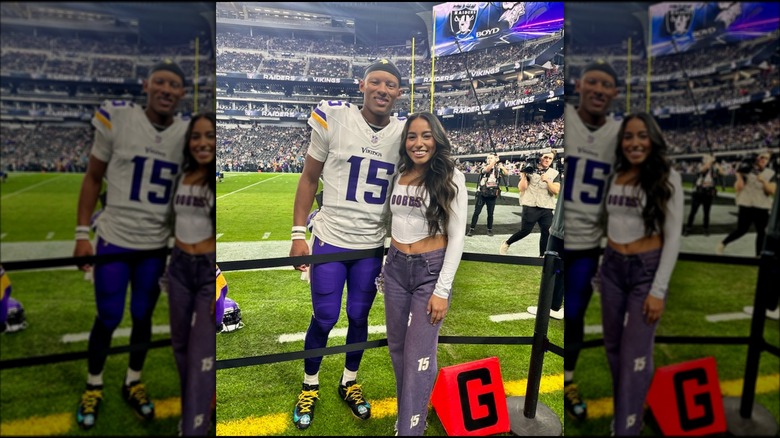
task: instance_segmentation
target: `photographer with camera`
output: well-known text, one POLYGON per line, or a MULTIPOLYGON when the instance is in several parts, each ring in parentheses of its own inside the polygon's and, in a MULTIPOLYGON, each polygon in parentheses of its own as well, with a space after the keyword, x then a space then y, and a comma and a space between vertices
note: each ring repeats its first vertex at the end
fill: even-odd
POLYGON ((507 178, 508 172, 499 161, 498 155, 494 154, 488 154, 485 165, 480 172, 480 177, 477 189, 475 206, 467 236, 472 236, 479 216, 482 210, 483 206, 487 205, 487 232, 488 236, 494 236, 492 231, 496 199, 501 196, 500 184, 501 178, 507 178))
POLYGON ((556 203, 556 196, 560 190, 560 173, 550 166, 554 158, 554 153, 550 151, 543 154, 536 166, 530 165, 526 166, 521 173, 518 187, 521 197, 522 212, 521 229, 515 233, 506 241, 501 244, 498 252, 502 255, 506 255, 510 246, 530 234, 536 224, 539 224, 541 235, 539 243, 539 256, 543 257, 548 241, 550 228, 553 218, 553 213, 556 203))
POLYGON ((709 236, 709 227, 710 213, 713 200, 717 194, 717 181, 721 174, 720 168, 714 164, 715 158, 713 155, 705 155, 696 180, 694 186, 694 190, 691 199, 691 207, 686 226, 683 232, 683 236, 688 236, 693 226, 694 220, 700 206, 703 207, 703 227, 705 236, 709 236))
POLYGON ((734 187, 736 192, 736 202, 738 209, 737 229, 732 232, 721 242, 716 246, 716 254, 724 255, 725 246, 741 237, 748 232, 751 224, 755 225, 756 231, 755 252, 756 256, 760 255, 769 218, 769 211, 772 206, 772 197, 775 193, 777 185, 773 180, 775 172, 767 166, 771 156, 770 151, 764 151, 757 156, 753 162, 743 161, 737 169, 736 180, 734 187))

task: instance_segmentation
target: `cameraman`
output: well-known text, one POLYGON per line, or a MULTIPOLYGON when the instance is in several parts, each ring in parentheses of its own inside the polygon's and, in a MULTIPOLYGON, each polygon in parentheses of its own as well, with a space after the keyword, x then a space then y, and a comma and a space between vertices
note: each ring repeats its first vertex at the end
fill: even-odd
POLYGON ((556 203, 556 196, 560 190, 560 173, 550 166, 554 158, 554 152, 547 152, 542 155, 540 160, 536 167, 528 166, 521 172, 518 187, 521 197, 522 212, 521 229, 500 245, 499 251, 500 255, 506 255, 511 244, 522 239, 532 232, 535 224, 539 224, 541 235, 539 243, 539 256, 542 257, 547 247, 550 227, 553 219, 553 213, 556 203))
POLYGON ((485 165, 481 171, 476 193, 475 206, 467 236, 472 236, 479 216, 482 210, 483 206, 487 205, 487 232, 488 236, 493 236, 493 230, 492 232, 495 205, 497 197, 499 197, 501 192, 500 187, 501 178, 507 178, 508 172, 500 162, 497 154, 488 154, 485 165))
POLYGON ((738 216, 737 229, 732 232, 721 242, 716 246, 716 253, 722 256, 726 245, 747 233, 751 224, 755 225, 757 234, 755 244, 755 253, 758 257, 761 252, 769 217, 769 211, 772 206, 772 197, 775 193, 777 184, 773 181, 775 172, 767 166, 771 156, 770 152, 766 151, 758 155, 752 165, 740 165, 736 174, 735 188, 736 192, 736 203, 738 207, 738 216))
POLYGON ((695 217, 700 206, 703 207, 703 226, 705 236, 709 236, 709 232, 710 214, 712 203, 717 194, 717 181, 721 176, 719 167, 714 165, 715 159, 713 155, 705 155, 702 160, 702 164, 699 170, 697 178, 694 184, 694 190, 691 196, 691 207, 686 226, 683 231, 683 236, 688 236, 692 228, 695 217))

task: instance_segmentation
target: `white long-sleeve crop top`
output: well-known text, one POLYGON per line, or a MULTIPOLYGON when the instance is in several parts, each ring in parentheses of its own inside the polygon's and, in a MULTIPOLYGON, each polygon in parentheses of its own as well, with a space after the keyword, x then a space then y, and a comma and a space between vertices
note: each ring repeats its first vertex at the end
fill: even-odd
POLYGON ((204 186, 196 185, 191 185, 180 183, 174 199, 173 207, 175 215, 175 235, 177 239, 186 244, 195 244, 214 236, 210 214, 211 208, 214 204, 214 198, 210 191, 204 186))
MULTIPOLYGON (((396 178, 391 197, 390 208, 392 215, 392 237, 399 243, 410 244, 428 237, 428 222, 425 217, 424 213, 429 201, 428 193, 424 186, 410 186, 398 184, 398 174, 396 178)), ((458 190, 451 207, 449 222, 446 232, 447 236, 447 245, 442 267, 433 293, 440 298, 448 298, 452 287, 453 280, 461 259, 465 242, 465 230, 468 204, 468 196, 463 173, 456 169, 452 177, 458 190)))
MULTIPOLYGON (((644 191, 638 186, 617 184, 612 180, 606 201, 607 225, 607 234, 610 240, 620 244, 627 244, 645 236, 645 228, 641 213, 646 201, 644 191)), ((684 196, 681 183, 681 175, 672 168, 668 177, 673 188, 673 193, 666 205, 666 216, 663 231, 663 245, 658 268, 649 294, 657 298, 663 299, 667 292, 668 284, 680 250, 684 207, 684 196)))

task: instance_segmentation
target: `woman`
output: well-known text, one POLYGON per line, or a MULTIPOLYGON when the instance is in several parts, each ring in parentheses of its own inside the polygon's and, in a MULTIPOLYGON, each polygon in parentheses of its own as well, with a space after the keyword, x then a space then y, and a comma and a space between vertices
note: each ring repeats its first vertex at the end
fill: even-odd
POLYGON ((425 429, 429 401, 438 370, 436 357, 439 330, 449 307, 452 285, 463 251, 465 237, 462 231, 466 223, 468 198, 464 175, 455 168, 451 145, 441 124, 432 113, 422 112, 410 115, 402 133, 401 161, 392 192, 390 207, 392 215, 392 238, 382 273, 378 281, 383 282, 388 345, 396 380, 398 420, 396 424, 398 435, 422 435, 425 429))
POLYGON ((679 253, 683 212, 683 193, 680 174, 673 169, 666 157, 667 145, 656 122, 648 113, 627 115, 620 128, 615 173, 610 183, 606 204, 608 242, 599 273, 605 350, 613 379, 614 403, 614 434, 619 435, 639 435, 642 425, 643 405, 654 373, 653 358, 654 337, 658 321, 664 310, 669 280, 679 253))
POLYGON ((215 218, 215 194, 216 180, 212 177, 216 170, 216 118, 214 113, 205 113, 193 116, 187 132, 184 164, 174 200, 175 226, 175 242, 168 271, 168 289, 172 346, 180 378, 182 408, 181 433, 186 436, 207 434, 216 382, 216 369, 214 365, 216 349, 214 308, 216 283, 215 278, 216 255, 215 218))

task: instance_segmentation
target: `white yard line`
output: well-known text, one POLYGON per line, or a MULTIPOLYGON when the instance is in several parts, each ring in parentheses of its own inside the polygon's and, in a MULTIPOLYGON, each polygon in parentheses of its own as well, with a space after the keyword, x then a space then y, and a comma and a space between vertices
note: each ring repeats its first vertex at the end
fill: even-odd
POLYGON ((225 234, 223 233, 219 233, 216 235, 216 239, 218 239, 225 234))
MULTIPOLYGON (((80 333, 66 334, 62 336, 61 342, 65 343, 69 343, 87 341, 89 338, 89 332, 82 332, 80 333)), ((152 327, 152 334, 170 334, 170 325, 157 325, 152 327)), ((131 332, 131 328, 119 328, 114 331, 113 336, 114 339, 122 337, 129 337, 131 332)))
POLYGON ((279 177, 283 175, 284 174, 279 174, 279 175, 272 177, 262 181, 257 182, 248 186, 242 188, 217 197, 217 201, 218 200, 233 194, 244 190, 254 186, 274 179, 279 177))
POLYGON ((64 177, 66 175, 61 175, 54 178, 31 185, 15 192, 10 193, 1 197, 0 198, 1 199, 3 200, 20 193, 30 190, 34 188, 51 182, 60 179, 64 177))
POLYGON ((738 320, 747 319, 751 319, 752 316, 743 312, 734 312, 732 313, 724 313, 708 315, 704 318, 709 322, 716 322, 738 320))
MULTIPOLYGON (((302 341, 304 341, 305 337, 305 332, 298 332, 300 333, 284 334, 279 336, 278 341, 280 343, 302 341)), ((347 328, 335 328, 329 333, 329 338, 342 337, 346 337, 347 332, 347 328)), ((379 326, 368 326, 368 334, 382 334, 386 333, 386 326, 381 325, 379 326)))
POLYGON ((533 315, 527 312, 521 312, 517 313, 494 315, 492 315, 488 318, 493 322, 501 322, 518 320, 535 319, 535 315, 533 315))
POLYGON ((262 237, 263 240, 267 240, 270 237, 271 233, 269 232, 265 232, 262 237))
POLYGON ((7 233, 4 233, 0 234, 0 240, 5 238, 7 235, 7 233))
POLYGON ((53 232, 49 232, 48 234, 47 232, 46 240, 50 240, 54 237, 55 233, 53 232))
POLYGON ((584 333, 587 334, 600 334, 604 331, 602 327, 599 323, 598 325, 588 325, 584 326, 584 333))

